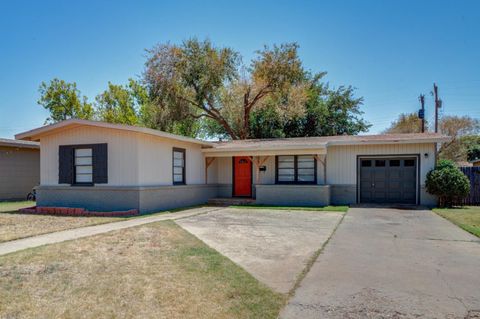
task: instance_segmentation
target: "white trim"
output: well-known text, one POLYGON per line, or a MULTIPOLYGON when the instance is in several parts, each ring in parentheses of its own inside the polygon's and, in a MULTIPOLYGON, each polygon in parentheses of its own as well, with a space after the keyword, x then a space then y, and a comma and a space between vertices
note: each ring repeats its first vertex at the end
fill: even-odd
POLYGON ((204 146, 212 147, 214 143, 203 141, 198 139, 182 136, 148 128, 127 125, 107 123, 105 122, 76 119, 71 119, 52 124, 31 130, 24 132, 15 135, 15 139, 23 140, 38 141, 42 135, 52 132, 52 131, 64 128, 80 126, 90 126, 113 129, 129 131, 141 133, 186 142, 203 145, 204 146))

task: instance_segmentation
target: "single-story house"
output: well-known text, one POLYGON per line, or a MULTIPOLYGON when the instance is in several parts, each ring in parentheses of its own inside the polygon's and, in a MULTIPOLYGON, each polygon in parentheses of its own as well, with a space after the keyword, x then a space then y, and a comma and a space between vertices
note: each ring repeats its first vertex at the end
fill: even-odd
POLYGON ((35 142, 0 138, 0 200, 11 200, 26 199, 27 194, 31 192, 33 187, 39 185, 40 181, 40 156, 39 143, 35 142))
POLYGON ((425 191, 425 180, 427 172, 435 166, 436 144, 449 140, 440 134, 431 133, 355 136, 340 136, 246 140, 215 142, 180 136, 146 128, 91 121, 72 119, 32 130, 16 135, 17 140, 40 141, 41 173, 40 185, 37 189, 37 206, 77 207, 103 211, 137 209, 143 213, 203 203, 210 199, 218 197, 240 197, 253 198, 259 204, 322 206, 332 204, 375 203, 393 203, 435 205, 437 199, 425 191))

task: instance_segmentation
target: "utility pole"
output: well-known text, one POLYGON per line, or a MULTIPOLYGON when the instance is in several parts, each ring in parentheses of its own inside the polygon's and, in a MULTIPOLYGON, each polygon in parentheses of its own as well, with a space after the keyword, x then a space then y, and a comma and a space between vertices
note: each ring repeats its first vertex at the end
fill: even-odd
POLYGON ((425 131, 425 95, 421 94, 419 97, 420 102, 421 104, 421 108, 419 111, 418 116, 421 120, 421 132, 424 133, 425 131))
POLYGON ((439 114, 438 109, 442 106, 442 102, 440 98, 439 100, 438 93, 438 87, 434 82, 434 89, 433 93, 435 101, 435 133, 438 133, 438 112, 439 114))

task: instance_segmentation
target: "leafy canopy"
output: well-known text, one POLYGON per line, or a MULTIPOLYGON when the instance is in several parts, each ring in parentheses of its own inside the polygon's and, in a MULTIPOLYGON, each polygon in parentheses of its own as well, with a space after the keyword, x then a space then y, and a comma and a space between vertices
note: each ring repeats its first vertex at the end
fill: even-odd
MULTIPOLYGON (((421 133, 421 120, 416 113, 402 113, 396 120, 391 123, 390 127, 383 132, 387 134, 406 133, 421 133)), ((428 123, 429 122, 425 121, 426 130, 428 130, 428 123)))
POLYGON ((269 106, 287 117, 303 114, 306 88, 305 73, 297 53, 298 46, 294 43, 264 48, 257 52, 249 67, 244 65, 238 52, 226 47, 216 47, 208 40, 200 41, 196 39, 190 39, 179 45, 161 44, 148 51, 148 57, 143 79, 159 108, 174 108, 176 112, 187 117, 206 118, 208 123, 212 119, 231 139, 244 139, 250 137, 250 116, 253 112, 269 106))
POLYGON ((59 79, 55 78, 48 83, 42 82, 39 88, 40 97, 37 103, 50 112, 50 116, 46 119, 45 123, 53 123, 73 118, 82 119, 92 119, 94 116, 94 107, 87 101, 87 97, 81 96, 80 92, 77 88, 76 83, 69 83, 59 79))

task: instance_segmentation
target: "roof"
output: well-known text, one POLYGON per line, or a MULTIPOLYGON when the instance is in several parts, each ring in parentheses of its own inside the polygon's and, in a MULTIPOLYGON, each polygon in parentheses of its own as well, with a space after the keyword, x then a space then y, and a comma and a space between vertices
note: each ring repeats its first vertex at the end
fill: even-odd
POLYGON ((0 146, 14 147, 19 148, 26 148, 39 149, 39 143, 35 142, 18 140, 10 139, 0 138, 0 146))
MULTIPOLYGON (((89 126, 136 132, 166 138, 203 145, 204 149, 203 152, 211 153, 222 152, 263 151, 325 149, 329 146, 338 145, 357 145, 388 144, 433 143, 450 141, 449 137, 436 133, 391 134, 371 135, 360 135, 354 136, 350 135, 311 137, 287 138, 260 139, 240 140, 217 142, 210 142, 188 137, 173 134, 157 130, 142 127, 119 124, 115 124, 97 121, 75 119, 74 118, 21 133, 15 136, 16 140, 39 141, 41 136, 71 128, 82 126, 89 126)), ((15 141, 19 143, 29 143, 22 141, 15 141)))
POLYGON ((261 139, 239 140, 220 142, 216 142, 213 149, 203 150, 207 152, 244 151, 249 150, 262 150, 295 149, 320 149, 335 145, 360 145, 383 144, 393 144, 400 143, 404 144, 419 143, 424 143, 445 142, 450 140, 449 137, 436 133, 413 133, 411 134, 392 134, 370 135, 359 135, 355 136, 349 135, 333 136, 311 137, 287 138, 261 139))
POLYGON ((469 161, 469 163, 475 163, 480 162, 480 159, 476 159, 469 161))
POLYGON ((70 128, 81 126, 88 126, 106 128, 127 131, 136 132, 175 140, 197 144, 204 146, 212 147, 212 143, 197 139, 174 134, 169 133, 153 129, 142 127, 119 124, 115 124, 97 121, 74 119, 67 120, 37 128, 15 135, 16 140, 38 141, 42 135, 48 134, 70 128))

